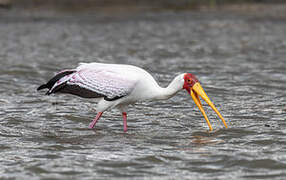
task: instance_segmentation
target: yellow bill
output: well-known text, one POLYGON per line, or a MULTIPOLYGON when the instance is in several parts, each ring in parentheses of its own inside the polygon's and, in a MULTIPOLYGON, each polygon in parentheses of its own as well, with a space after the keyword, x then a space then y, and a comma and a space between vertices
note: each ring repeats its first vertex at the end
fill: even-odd
POLYGON ((224 119, 217 109, 208 97, 205 92, 201 86, 199 82, 196 82, 193 86, 191 90, 190 94, 192 97, 195 103, 198 107, 202 113, 209 127, 210 131, 214 130, 213 129, 204 110, 200 100, 199 97, 199 96, 204 100, 206 101, 209 106, 213 109, 220 118, 221 119, 223 123, 226 128, 228 127, 224 119))

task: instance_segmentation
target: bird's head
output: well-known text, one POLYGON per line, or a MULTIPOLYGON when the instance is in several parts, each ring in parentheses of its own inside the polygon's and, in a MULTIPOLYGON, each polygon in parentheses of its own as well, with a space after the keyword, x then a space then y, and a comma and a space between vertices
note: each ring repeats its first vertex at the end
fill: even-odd
POLYGON ((210 123, 204 110, 199 97, 200 97, 207 102, 207 103, 216 113, 219 116, 223 123, 226 128, 227 128, 227 125, 224 119, 217 109, 208 97, 200 84, 198 80, 193 74, 189 73, 185 73, 184 76, 184 82, 183 89, 184 89, 190 94, 193 99, 195 103, 198 107, 202 113, 208 125, 210 130, 212 130, 212 127, 210 123))

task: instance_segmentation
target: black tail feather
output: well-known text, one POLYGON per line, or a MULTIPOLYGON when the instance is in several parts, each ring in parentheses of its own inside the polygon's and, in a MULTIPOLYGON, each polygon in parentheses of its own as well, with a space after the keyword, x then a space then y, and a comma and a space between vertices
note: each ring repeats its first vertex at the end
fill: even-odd
MULTIPOLYGON (((46 88, 50 90, 58 80, 65 76, 73 73, 77 71, 73 70, 65 70, 67 71, 63 71, 59 73, 56 75, 45 84, 42 85, 37 88, 38 91, 42 89, 45 89, 46 88)), ((47 93, 48 95, 48 92, 47 93)))
POLYGON ((48 88, 47 85, 48 84, 44 84, 40 86, 37 88, 37 92, 38 91, 42 89, 48 88))

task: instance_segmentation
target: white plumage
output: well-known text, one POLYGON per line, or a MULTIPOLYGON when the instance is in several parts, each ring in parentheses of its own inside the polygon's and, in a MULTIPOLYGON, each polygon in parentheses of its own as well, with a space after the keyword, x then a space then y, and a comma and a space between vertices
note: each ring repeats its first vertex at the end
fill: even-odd
POLYGON ((80 63, 80 65, 75 69, 61 71, 47 83, 39 87, 38 90, 48 88, 49 90, 46 94, 59 93, 67 93, 76 95, 87 98, 98 98, 99 101, 96 107, 97 115, 89 127, 93 128, 103 112, 111 108, 118 107, 122 113, 124 122, 124 131, 127 131, 127 125, 126 118, 127 120, 126 106, 130 104, 138 101, 160 99, 168 99, 184 88, 190 93, 194 84, 198 83, 196 77, 189 73, 181 74, 175 77, 173 81, 165 88, 160 87, 151 75, 146 71, 141 68, 135 66, 129 65, 95 63, 80 63))
POLYGON ((133 89, 136 83, 136 81, 131 77, 124 74, 120 74, 120 71, 109 69, 103 68, 99 68, 96 66, 89 66, 86 64, 80 66, 76 69, 74 73, 67 75, 62 78, 54 85, 50 91, 51 92, 59 85, 63 83, 70 85, 78 86, 105 96, 109 99, 112 99, 118 97, 122 97, 128 95, 133 89))

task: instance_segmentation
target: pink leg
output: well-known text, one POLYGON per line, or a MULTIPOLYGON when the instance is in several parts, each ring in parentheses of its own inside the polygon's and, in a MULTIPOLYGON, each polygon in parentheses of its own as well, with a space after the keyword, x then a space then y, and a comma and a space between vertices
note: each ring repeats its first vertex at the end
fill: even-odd
POLYGON ((125 132, 127 132, 127 113, 126 112, 122 112, 123 117, 124 131, 125 132))
POLYGON ((90 122, 89 128, 92 128, 90 129, 94 128, 94 127, 99 119, 103 113, 104 112, 98 112, 97 115, 91 123, 90 122))

